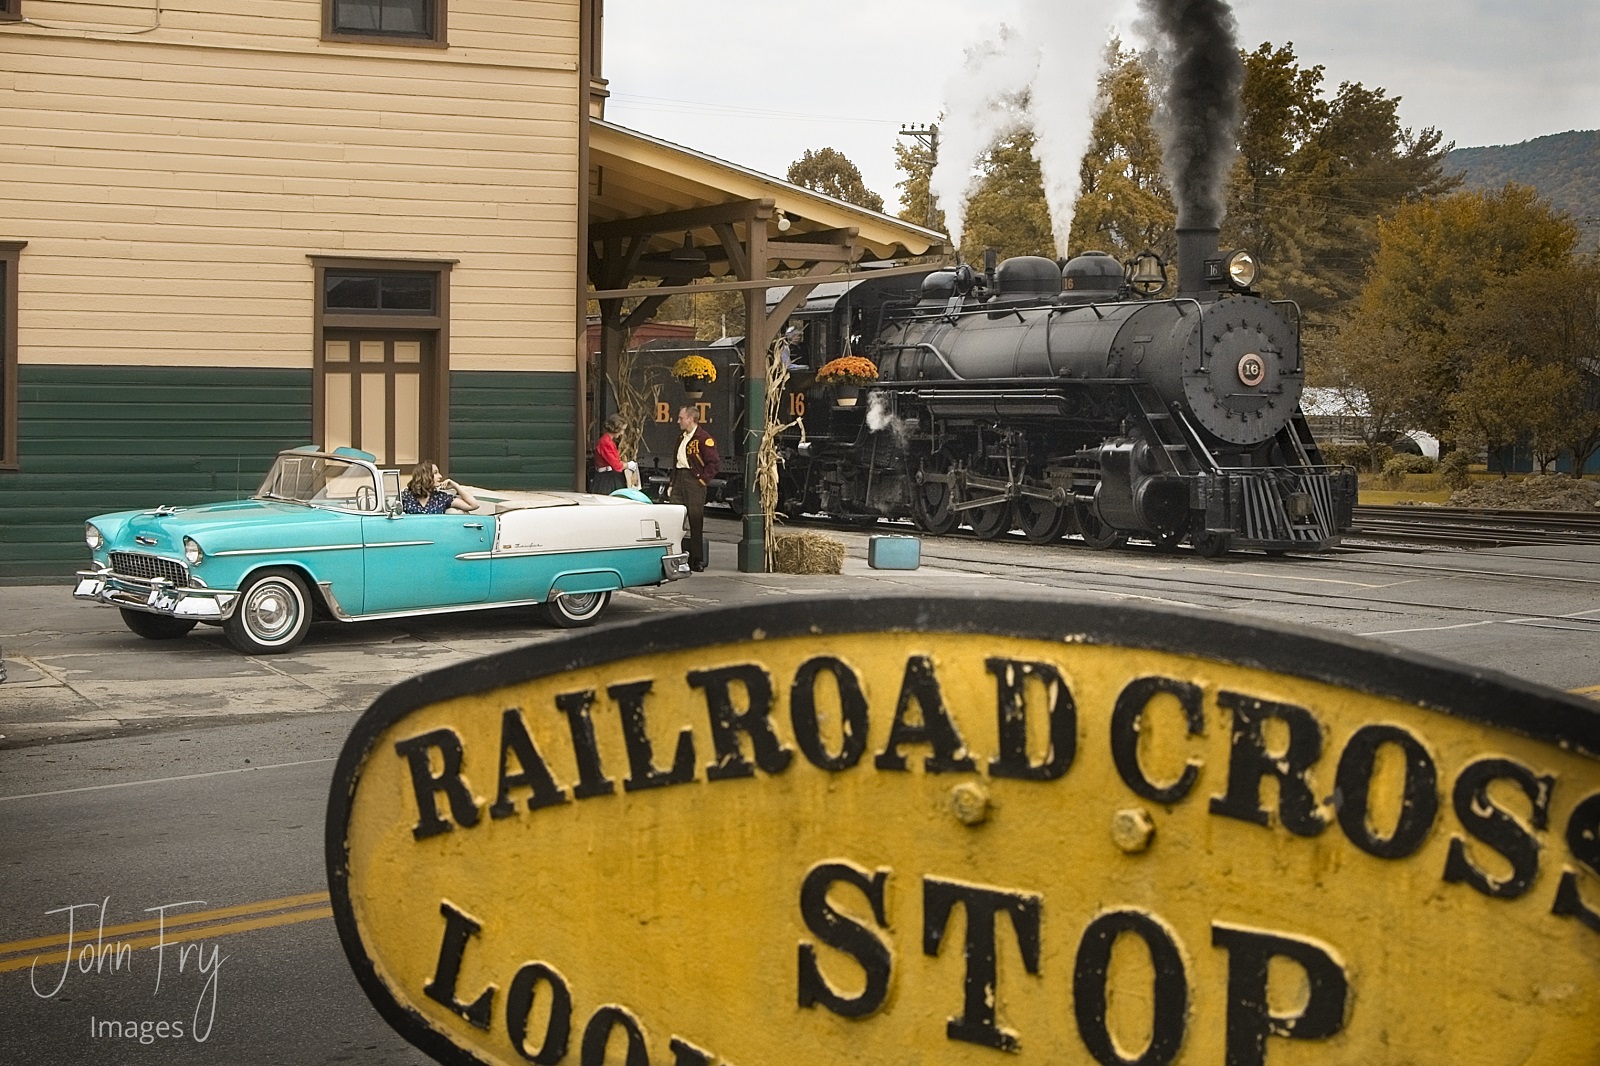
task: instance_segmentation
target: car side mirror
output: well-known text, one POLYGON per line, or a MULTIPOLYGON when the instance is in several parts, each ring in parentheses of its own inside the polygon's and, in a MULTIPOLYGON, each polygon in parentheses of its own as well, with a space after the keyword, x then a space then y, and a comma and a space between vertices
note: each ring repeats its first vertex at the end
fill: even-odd
POLYGON ((402 506, 401 501, 397 498, 392 498, 388 500, 387 509, 387 517, 392 520, 400 517, 402 513, 402 506))

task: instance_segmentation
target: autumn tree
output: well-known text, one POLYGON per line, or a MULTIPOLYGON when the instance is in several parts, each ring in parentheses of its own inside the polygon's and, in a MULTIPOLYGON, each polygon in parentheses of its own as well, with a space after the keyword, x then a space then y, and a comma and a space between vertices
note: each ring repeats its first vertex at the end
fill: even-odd
POLYGON ((809 149, 789 166, 786 177, 789 182, 877 212, 885 210, 883 198, 867 187, 859 169, 846 155, 831 147, 816 149, 809 149))
MULTIPOLYGON (((1511 276, 1529 269, 1559 269, 1569 264, 1577 233, 1570 221, 1554 214, 1529 188, 1509 185, 1497 193, 1463 192, 1402 206, 1391 219, 1378 223, 1379 246, 1370 273, 1340 336, 1382 336, 1390 346, 1385 359, 1405 365, 1399 369, 1384 368, 1381 357, 1345 368, 1369 394, 1405 413, 1410 423, 1444 439, 1475 429, 1472 418, 1450 403, 1476 358, 1504 349, 1487 340, 1473 341, 1468 332, 1487 291, 1511 276)), ((1475 388, 1492 383, 1481 374, 1475 388)))
POLYGON ((1447 333, 1448 343, 1467 367, 1453 409, 1478 423, 1486 410, 1512 422, 1510 438, 1502 444, 1526 441, 1543 472, 1564 452, 1571 452, 1575 477, 1600 447, 1600 260, 1575 258, 1556 266, 1536 266, 1490 281, 1477 301, 1451 320, 1447 333))
POLYGON ((964 260, 980 263, 987 248, 995 248, 1001 259, 1019 255, 1056 256, 1052 226, 1039 163, 1034 156, 1034 133, 1025 124, 1017 123, 978 159, 976 185, 968 200, 961 247, 964 260))
POLYGON ((1176 248, 1174 231, 1176 212, 1162 167, 1160 142, 1153 125, 1155 109, 1145 57, 1113 40, 1106 50, 1106 68, 1099 77, 1098 105, 1088 146, 1080 166, 1080 194, 1076 201, 1069 239, 1072 255, 1092 248, 1125 259, 1149 247, 1170 260, 1176 248))

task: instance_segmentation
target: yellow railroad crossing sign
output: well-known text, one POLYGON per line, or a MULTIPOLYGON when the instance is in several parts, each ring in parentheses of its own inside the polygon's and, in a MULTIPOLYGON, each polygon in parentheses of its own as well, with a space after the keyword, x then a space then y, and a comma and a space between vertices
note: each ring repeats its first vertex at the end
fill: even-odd
POLYGON ((1589 700, 1305 630, 1234 623, 1195 613, 1032 601, 872 599, 804 600, 655 620, 521 649, 416 678, 384 694, 357 724, 339 761, 328 818, 329 877, 336 922, 349 959, 372 1002, 411 1041, 443 1062, 698 1064, 862 1063, 1339 1064, 1357 1063, 1566 1064, 1600 1061, 1600 714, 1589 700))

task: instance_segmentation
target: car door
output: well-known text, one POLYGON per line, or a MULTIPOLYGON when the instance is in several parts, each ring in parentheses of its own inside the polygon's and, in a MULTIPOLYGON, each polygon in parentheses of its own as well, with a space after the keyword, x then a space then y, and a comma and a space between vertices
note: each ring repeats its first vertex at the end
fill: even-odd
POLYGON ((362 614, 368 615, 487 603, 490 586, 491 560, 495 519, 491 516, 453 512, 440 515, 405 514, 363 517, 366 593, 362 614))

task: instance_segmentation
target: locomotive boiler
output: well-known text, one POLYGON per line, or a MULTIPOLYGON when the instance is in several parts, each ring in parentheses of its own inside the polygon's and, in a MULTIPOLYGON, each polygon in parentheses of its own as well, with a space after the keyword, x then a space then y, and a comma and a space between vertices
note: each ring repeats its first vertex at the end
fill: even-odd
POLYGON ((1165 266, 1149 254, 1125 265, 1102 253, 1085 253, 1064 264, 1031 255, 1009 259, 980 273, 966 267, 929 273, 914 292, 897 291, 898 279, 858 283, 813 297, 795 317, 806 333, 793 354, 814 369, 826 354, 852 350, 875 361, 881 378, 853 408, 805 369, 795 370, 787 410, 805 413, 805 440, 794 430, 784 439, 780 506, 786 513, 819 512, 847 518, 908 517, 932 535, 966 526, 985 539, 1018 529, 1031 541, 1052 541, 1074 531, 1091 547, 1108 548, 1134 537, 1170 547, 1186 541, 1204 555, 1245 547, 1270 552, 1329 549, 1349 525, 1357 487, 1353 470, 1325 464, 1298 405, 1305 376, 1295 304, 1265 299, 1255 291, 1255 263, 1246 253, 1221 253, 1216 230, 1180 230, 1176 292, 1166 293, 1165 266))

